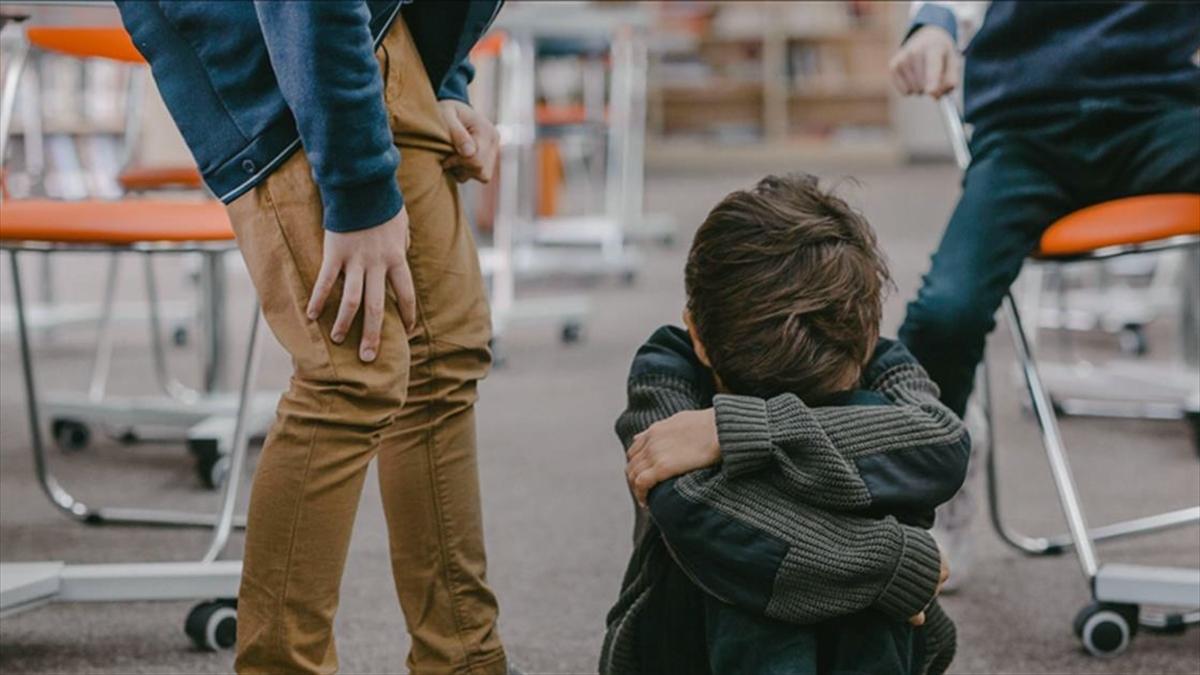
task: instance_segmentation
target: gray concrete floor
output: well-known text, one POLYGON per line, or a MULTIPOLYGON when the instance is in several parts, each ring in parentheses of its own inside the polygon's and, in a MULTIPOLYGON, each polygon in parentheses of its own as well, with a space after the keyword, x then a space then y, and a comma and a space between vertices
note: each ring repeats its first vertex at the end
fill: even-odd
MULTIPOLYGON (((491 579, 502 602, 502 633, 515 663, 532 673, 594 673, 605 613, 614 598, 630 545, 631 506, 622 478, 622 454, 610 428, 623 403, 624 374, 635 347, 660 323, 677 321, 683 298, 681 269, 690 233, 710 206, 730 189, 750 185, 757 175, 651 175, 648 192, 651 210, 672 212, 680 224, 681 240, 672 249, 650 248, 636 287, 605 283, 590 290, 594 304, 583 344, 562 347, 552 326, 516 327, 503 345, 508 362, 484 383, 480 408, 480 456, 491 579)), ((1003 547, 979 517, 976 521, 977 554, 966 589, 944 602, 959 626, 960 648, 954 673, 1200 673, 1200 631, 1180 637, 1139 636, 1128 653, 1114 660, 1097 660, 1082 654, 1069 623, 1089 597, 1074 558, 1026 559, 1003 547)), ((193 652, 181 630, 190 603, 51 606, 0 622, 0 671, 7 673, 207 673, 230 671, 232 655, 193 652)), ((0 356, 0 558, 8 561, 58 559, 74 562, 184 560, 201 553, 206 542, 204 533, 85 527, 68 521, 49 506, 33 482, 14 336, 5 333, 0 356)), ((1090 518, 1096 523, 1194 504, 1200 496, 1200 464, 1184 424, 1073 419, 1063 425, 1090 518)), ((820 169, 833 180, 852 173, 859 179, 842 187, 875 225, 888 252, 899 289, 889 300, 885 333, 894 333, 907 298, 913 293, 956 194, 956 172, 949 167, 921 166, 887 170, 820 169)), ((369 480, 356 525, 337 624, 342 670, 347 673, 402 673, 408 641, 391 586, 378 487, 369 480)), ((198 487, 183 448, 162 443, 127 447, 103 439, 82 453, 52 456, 64 482, 90 503, 152 504, 175 508, 208 508, 215 496, 198 487)), ((1041 533, 1063 527, 1031 418, 1020 411, 1018 391, 1007 367, 997 367, 997 402, 1006 502, 1015 525, 1041 533)), ((1193 528, 1102 546, 1102 560, 1195 566, 1200 564, 1200 539, 1193 528)), ((87 376, 88 331, 65 331, 39 354, 45 388, 82 387, 87 376)), ((115 377, 119 391, 146 391, 147 356, 142 328, 122 329, 115 377)), ((58 265, 63 297, 96 298, 101 266, 93 259, 58 265)), ((283 386, 288 363, 273 344, 264 367, 263 386, 283 386)), ((1170 351, 1170 326, 1153 330, 1154 359, 1170 351)), ((244 281, 231 295, 231 317, 244 316, 244 281)), ((994 339, 996 364, 1012 363, 1007 340, 994 339)), ((180 368, 195 363, 185 349, 176 356, 180 368)), ((128 293, 137 297, 130 264, 128 293)))

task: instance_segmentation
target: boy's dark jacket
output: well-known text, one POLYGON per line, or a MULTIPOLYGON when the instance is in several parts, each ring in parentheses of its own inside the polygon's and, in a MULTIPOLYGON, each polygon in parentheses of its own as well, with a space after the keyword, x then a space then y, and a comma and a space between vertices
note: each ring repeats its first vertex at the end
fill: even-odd
POLYGON ((873 607, 902 622, 926 610, 927 673, 943 673, 954 655, 954 626, 933 600, 940 572, 940 554, 928 531, 935 507, 955 494, 965 476, 970 440, 960 420, 939 402, 937 388, 902 344, 881 339, 856 391, 843 393, 819 407, 810 407, 790 393, 767 399, 715 394, 710 371, 697 360, 685 330, 668 326, 658 329, 636 354, 628 381, 628 406, 615 425, 626 449, 636 434, 682 410, 715 407, 722 460, 718 466, 686 474, 658 485, 649 494, 648 513, 639 511, 634 550, 616 605, 610 610, 600 664, 602 675, 640 673, 637 623, 643 606, 672 559, 702 590, 723 601, 774 619, 807 625, 873 607))
POLYGON ((226 204, 253 187, 303 144, 321 194, 326 230, 347 231, 376 226, 397 214, 404 203, 395 177, 400 158, 392 139, 376 49, 401 10, 437 98, 466 100, 468 83, 473 74, 467 55, 499 10, 500 0, 445 2, 398 0, 346 0, 335 2, 301 2, 266 0, 117 0, 124 26, 149 64, 163 98, 190 149, 210 190, 226 204))

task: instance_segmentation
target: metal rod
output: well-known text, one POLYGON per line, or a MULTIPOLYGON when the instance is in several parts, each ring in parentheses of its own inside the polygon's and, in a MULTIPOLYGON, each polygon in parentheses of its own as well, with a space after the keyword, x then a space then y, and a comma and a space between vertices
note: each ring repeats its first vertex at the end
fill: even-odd
POLYGON ((948 133, 955 159, 960 169, 965 171, 970 164, 971 156, 964 126, 955 102, 950 96, 942 96, 938 102, 948 133))
MULTIPOLYGON (((203 514, 165 510, 122 508, 110 508, 92 509, 66 491, 49 470, 40 409, 40 400, 33 371, 32 347, 29 339, 25 301, 17 250, 9 249, 10 267, 24 386, 30 422, 31 442, 35 471, 40 487, 55 507, 77 521, 89 524, 119 524, 198 527, 212 528, 220 525, 222 514, 203 514)), ((244 519, 230 518, 232 527, 244 527, 244 519)))
POLYGON ((1060 552, 1051 550, 1045 539, 1032 538, 1008 529, 1003 519, 1001 510, 997 455, 998 451, 993 422, 993 402, 990 369, 986 350, 978 371, 978 384, 976 388, 977 395, 981 397, 981 402, 987 427, 988 451, 986 462, 986 479, 989 508, 989 515, 993 528, 1002 541, 1016 549, 1029 554, 1042 555, 1060 552))
POLYGON ((40 401, 33 372, 32 350, 29 338, 25 303, 17 252, 10 251, 10 263, 23 377, 31 434, 31 442, 36 475, 43 490, 54 506, 76 519, 84 519, 91 513, 86 505, 76 500, 60 486, 48 470, 40 409, 40 401))
POLYGON ((224 259, 220 253, 204 253, 202 257, 203 263, 201 271, 201 314, 204 339, 201 352, 203 357, 202 380, 201 388, 203 392, 210 394, 221 387, 224 379, 222 367, 228 341, 226 335, 224 305, 221 299, 225 296, 226 277, 225 272, 224 259))
MULTIPOLYGON (((1101 541, 1135 535, 1148 534, 1169 529, 1191 525, 1200 522, 1200 507, 1191 507, 1110 524, 1093 528, 1089 532, 1092 541, 1101 541)), ((1074 541, 1068 533, 1044 538, 1049 545, 1063 550, 1074 546, 1074 541)))
POLYGON ((113 252, 110 257, 99 319, 97 342, 88 397, 93 402, 100 402, 104 398, 110 373, 113 350, 113 316, 119 268, 119 253, 113 252))
POLYGON ((20 81, 29 52, 29 44, 23 37, 18 43, 15 53, 10 57, 3 88, 0 92, 0 163, 3 163, 8 146, 8 140, 20 81))
MULTIPOLYGON (((211 529, 215 528, 220 523, 220 514, 182 511, 163 509, 151 509, 120 507, 102 507, 92 511, 86 520, 87 524, 100 525, 166 527, 175 528, 181 527, 211 529)), ((240 516, 233 519, 233 528, 245 528, 245 516, 240 516)))
POLYGON ((144 275, 146 287, 149 328, 151 335, 152 356, 157 382, 164 393, 186 405, 194 405, 200 398, 200 393, 183 384, 170 374, 162 332, 159 298, 151 253, 145 252, 143 260, 144 275))
POLYGON ((230 469, 224 485, 219 515, 212 542, 202 559, 203 563, 217 560, 225 547, 231 531, 238 490, 248 454, 249 436, 247 420, 252 402, 252 389, 255 381, 260 360, 259 318, 259 307, 257 300, 253 305, 253 312, 234 428, 233 445, 230 456, 230 469))
POLYGON ((124 125, 118 163, 122 171, 130 167, 138 146, 143 125, 144 111, 143 105, 145 96, 147 75, 145 68, 134 66, 125 69, 128 77, 126 91, 124 117, 124 125))
POLYGON ((1049 396, 1041 379, 1022 326, 1019 312, 1010 293, 1005 296, 1004 304, 1019 362, 1023 370, 1034 410, 1042 433, 1045 450, 1081 568, 1088 581, 1094 578, 1098 567, 1095 551, 1066 454, 1061 439, 1054 411, 1049 396))

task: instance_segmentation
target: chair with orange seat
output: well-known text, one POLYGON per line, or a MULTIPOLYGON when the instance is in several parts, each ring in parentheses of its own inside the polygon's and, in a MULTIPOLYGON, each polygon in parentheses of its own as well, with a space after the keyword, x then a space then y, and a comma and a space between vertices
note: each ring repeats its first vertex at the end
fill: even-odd
MULTIPOLYGON (((212 396, 185 389, 167 375, 151 261, 154 255, 187 253, 217 260, 236 248, 225 209, 215 201, 141 199, 66 201, 0 198, 0 249, 8 254, 35 473, 41 488, 57 510, 81 523, 200 527, 213 530, 206 552, 195 562, 68 565, 57 561, 0 565, 0 617, 54 601, 114 601, 204 599, 184 621, 186 631, 196 645, 206 649, 228 648, 233 642, 241 561, 220 559, 233 529, 245 525, 234 513, 252 427, 264 425, 251 389, 259 357, 258 306, 254 304, 239 392, 224 396, 212 396), (115 399, 104 392, 113 337, 110 316, 101 315, 97 366, 89 395, 72 400, 61 397, 52 402, 58 416, 52 429, 61 444, 71 445, 86 440, 88 426, 70 427, 68 413, 100 423, 185 428, 219 423, 231 427, 228 435, 216 434, 214 442, 226 441, 228 456, 213 452, 208 472, 227 471, 215 513, 195 513, 161 509, 96 507, 84 503, 66 490, 50 470, 44 432, 43 407, 50 401, 39 394, 21 266, 22 254, 29 253, 100 253, 115 261, 118 254, 140 256, 145 264, 155 371, 167 396, 115 399)), ((67 54, 132 62, 141 58, 120 29, 29 28, 30 43, 67 54)), ((24 58, 11 59, 0 113, 7 133, 15 96, 9 96, 24 58)), ((111 307, 115 276, 110 275, 103 302, 111 307)))
MULTIPOLYGON (((981 365, 978 392, 987 421, 988 447, 986 470, 991 521, 1002 541, 1028 555, 1058 555, 1074 548, 1093 601, 1077 614, 1073 628, 1089 654, 1111 657, 1125 650, 1139 628, 1162 632, 1181 632, 1186 626, 1200 624, 1200 570, 1098 562, 1095 542, 1200 523, 1200 505, 1093 528, 1088 527, 1058 425, 1058 410, 1044 381, 1012 292, 1005 295, 1003 307, 1034 415, 1038 421, 1054 484, 1068 525, 1068 534, 1035 538, 1018 532, 1005 523, 999 507, 999 486, 987 360, 981 365), (1145 605, 1181 610, 1167 613, 1150 613, 1142 610, 1145 605)), ((1082 261, 1104 260, 1124 255, 1185 249, 1194 254, 1200 247, 1200 194, 1158 194, 1123 198, 1090 206, 1065 216, 1046 228, 1032 260, 1045 264, 1067 264, 1082 261)), ((958 166, 965 171, 971 158, 961 118, 953 102, 946 96, 940 103, 958 166)), ((1183 406, 1194 423, 1200 410, 1200 373, 1193 374, 1198 394, 1183 406)))
POLYGON ((118 183, 125 192, 135 192, 169 189, 203 190, 204 186, 199 171, 194 165, 164 166, 128 166, 140 129, 142 106, 137 104, 144 90, 146 62, 125 31, 120 26, 36 26, 26 29, 25 36, 29 46, 45 52, 80 58, 106 59, 132 67, 123 140, 121 172, 118 176, 118 183))
MULTIPOLYGON (((198 252, 201 261, 196 278, 201 279, 200 308, 202 375, 198 391, 186 386, 167 371, 165 351, 160 336, 164 311, 154 296, 156 285, 150 260, 146 258, 143 270, 148 295, 145 315, 152 325, 155 373, 162 392, 181 404, 176 414, 168 415, 155 403, 153 417, 148 417, 140 402, 105 396, 113 346, 110 337, 116 312, 115 293, 118 279, 120 251, 110 251, 104 294, 96 316, 99 332, 87 398, 67 395, 48 398, 45 405, 56 443, 69 451, 86 445, 96 425, 110 430, 113 437, 129 442, 145 436, 141 427, 152 424, 156 435, 166 429, 187 443, 195 456, 197 473, 203 485, 218 487, 227 469, 233 433, 233 399, 211 395, 217 391, 226 349, 224 306, 218 299, 224 291, 224 253, 235 248, 227 225, 221 225, 221 245, 198 252)), ((72 206, 42 202, 22 203, 8 219, 32 217, 43 211, 53 220, 79 228, 84 223, 104 222, 97 232, 77 232, 72 236, 86 238, 121 230, 132 240, 163 227, 161 217, 184 218, 179 226, 190 226, 186 214, 213 213, 222 209, 214 202, 204 207, 181 201, 169 205, 157 200, 152 207, 136 201, 122 201, 120 206, 84 201, 72 206)), ((32 48, 59 55, 105 59, 143 69, 146 64, 123 29, 117 26, 35 26, 24 30, 26 51, 32 48)), ((195 189, 203 184, 195 166, 127 168, 117 179, 127 193, 166 189, 195 189)), ((5 130, 14 105, 8 91, 15 91, 24 58, 19 53, 10 62, 5 91, 5 130)), ((132 114, 126 116, 125 153, 127 159, 138 134, 137 105, 126 103, 132 114)), ((266 424, 262 410, 271 406, 265 401, 256 405, 256 430, 266 424)), ((53 316, 73 321, 79 312, 65 308, 53 316)), ((186 340, 186 323, 173 330, 177 344, 186 340)), ((140 96, 130 94, 131 102, 140 96)))

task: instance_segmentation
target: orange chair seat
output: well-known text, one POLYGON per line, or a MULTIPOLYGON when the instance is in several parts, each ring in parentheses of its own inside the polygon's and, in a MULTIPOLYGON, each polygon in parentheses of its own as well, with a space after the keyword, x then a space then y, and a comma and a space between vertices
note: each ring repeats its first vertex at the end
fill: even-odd
POLYGON ((200 189, 204 184, 197 168, 193 166, 164 166, 162 167, 139 167, 126 170, 118 176, 118 182, 126 190, 130 191, 175 188, 200 189))
POLYGON ((26 29, 26 37, 31 44, 44 50, 80 58, 104 58, 132 64, 145 64, 144 58, 134 45, 129 35, 119 26, 37 26, 26 29))
MULTIPOLYGON (((538 104, 535 110, 536 124, 544 126, 556 126, 579 125, 590 122, 586 108, 581 104, 538 104)), ((606 122, 608 113, 606 108, 605 113, 606 122)))
POLYGON ((1053 223, 1043 234, 1036 258, 1057 258, 1078 256, 1109 247, 1143 244, 1187 235, 1200 236, 1200 194, 1163 194, 1123 198, 1094 205, 1074 212, 1053 223))
POLYGON ((70 202, 36 199, 23 200, 7 200, 0 204, 0 240, 79 244, 123 245, 151 242, 212 242, 231 241, 234 235, 224 207, 219 203, 211 201, 126 200, 122 201, 87 200, 70 202))

